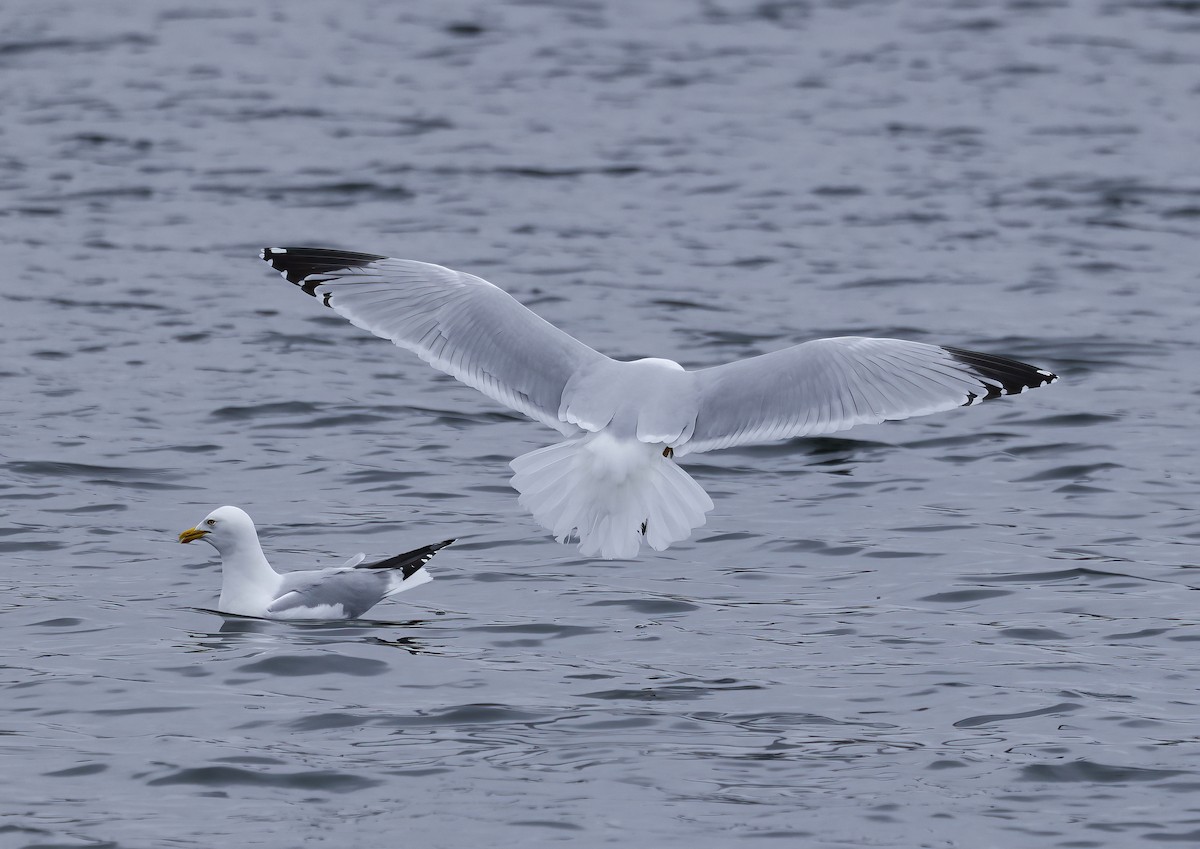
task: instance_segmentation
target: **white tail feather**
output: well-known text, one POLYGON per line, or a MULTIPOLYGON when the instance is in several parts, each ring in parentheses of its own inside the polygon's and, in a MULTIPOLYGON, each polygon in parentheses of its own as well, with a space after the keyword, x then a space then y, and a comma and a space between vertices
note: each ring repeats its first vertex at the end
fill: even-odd
POLYGON ((400 570, 389 570, 389 586, 383 597, 389 597, 427 583, 433 580, 433 576, 425 568, 421 568, 406 579, 400 570))
POLYGON ((512 461, 512 486, 521 493, 519 502, 562 543, 577 531, 582 555, 624 559, 636 558, 643 538, 653 549, 662 551, 672 543, 690 536, 692 529, 705 524, 705 515, 714 505, 700 485, 661 452, 663 446, 616 438, 602 432, 530 452, 512 461))

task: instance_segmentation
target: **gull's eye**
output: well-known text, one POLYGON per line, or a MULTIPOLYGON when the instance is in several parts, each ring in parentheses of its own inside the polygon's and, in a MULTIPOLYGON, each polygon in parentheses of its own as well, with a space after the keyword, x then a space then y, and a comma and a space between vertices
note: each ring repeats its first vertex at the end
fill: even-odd
POLYGON ((216 524, 216 520, 214 519, 207 519, 206 524, 210 526, 214 526, 216 524))

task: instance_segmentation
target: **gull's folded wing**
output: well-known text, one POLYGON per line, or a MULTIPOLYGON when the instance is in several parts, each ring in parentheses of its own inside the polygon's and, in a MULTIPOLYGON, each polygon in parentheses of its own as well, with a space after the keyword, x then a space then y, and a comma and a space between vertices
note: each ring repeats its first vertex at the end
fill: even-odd
POLYGON ((264 248, 261 257, 290 281, 357 326, 412 351, 429 364, 498 401, 567 435, 579 430, 558 420, 562 391, 577 368, 607 358, 537 316, 499 288, 478 277, 433 264, 322 248, 264 248))
POLYGON ((892 339, 838 337, 811 341, 779 351, 695 372, 699 393, 696 423, 690 440, 675 449, 677 455, 809 435, 827 434, 862 424, 902 419, 968 405, 1048 384, 1057 379, 1053 373, 1012 359, 958 349, 892 339))
POLYGON ((267 608, 267 613, 272 616, 289 613, 296 618, 306 610, 322 617, 339 616, 354 618, 365 612, 384 597, 389 587, 389 580, 385 574, 375 573, 356 568, 348 569, 284 573, 279 596, 267 608))

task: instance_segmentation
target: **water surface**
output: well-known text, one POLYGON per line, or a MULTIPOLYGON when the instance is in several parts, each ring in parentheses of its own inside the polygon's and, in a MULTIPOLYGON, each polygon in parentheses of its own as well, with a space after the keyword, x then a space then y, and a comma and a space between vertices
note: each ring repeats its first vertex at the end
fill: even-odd
POLYGON ((0 542, 6 583, 0 845, 17 847, 422 846, 670 846, 1123 847, 1200 841, 1195 525, 1200 218, 1196 93, 1200 88, 1200 13, 1188 3, 535 3, 96 3, 11 0, 0 13, 0 215, 5 263, 0 341, 0 542), (1008 402, 826 438, 698 455, 685 463, 717 504, 695 539, 634 562, 592 562, 548 540, 507 488, 508 460, 556 437, 321 309, 254 258, 263 244, 314 243, 432 260, 483 275, 590 345, 616 357, 666 356, 701 367, 829 334, 895 335, 1018 356, 1058 370, 1062 383, 1008 402), (213 615, 220 575, 209 550, 177 546, 174 535, 225 502, 250 510, 277 565, 302 569, 458 537, 432 564, 437 581, 350 624, 287 625, 213 615))

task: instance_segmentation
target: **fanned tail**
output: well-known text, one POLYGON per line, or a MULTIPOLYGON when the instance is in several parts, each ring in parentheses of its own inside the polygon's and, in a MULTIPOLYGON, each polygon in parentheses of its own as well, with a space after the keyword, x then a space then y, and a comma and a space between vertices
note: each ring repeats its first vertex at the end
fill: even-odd
POLYGON ((512 486, 521 493, 519 502, 562 543, 578 532, 581 554, 612 559, 631 559, 637 556, 643 539, 655 550, 664 550, 672 543, 689 537, 692 529, 703 525, 714 504, 702 488, 670 458, 663 456, 662 446, 617 438, 601 432, 534 451, 512 460, 512 486))

